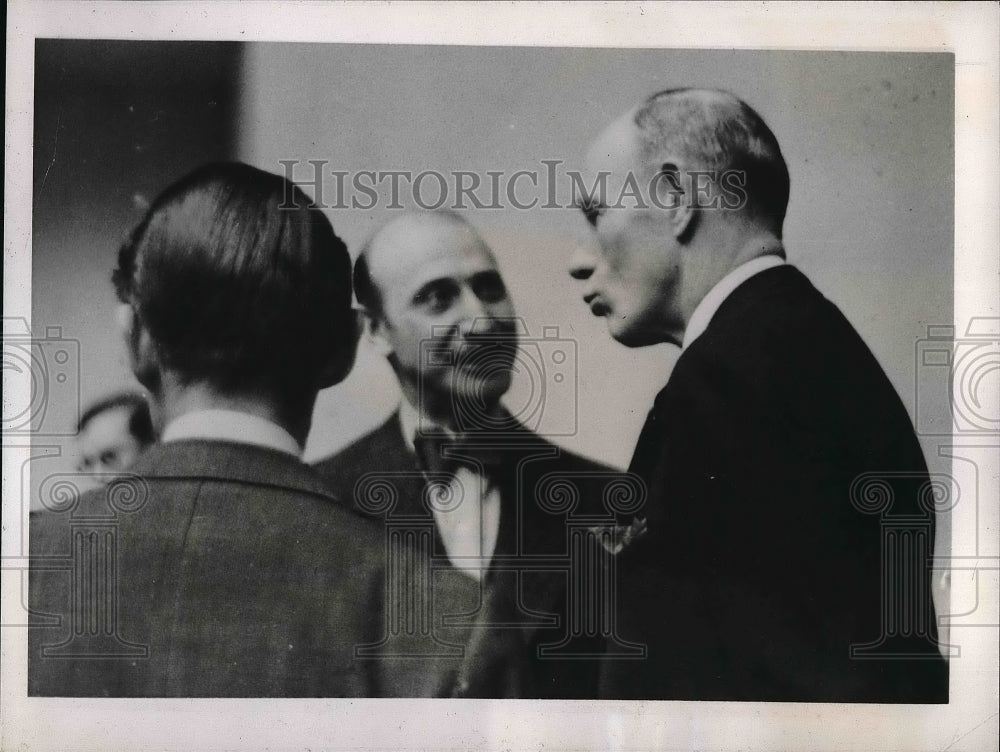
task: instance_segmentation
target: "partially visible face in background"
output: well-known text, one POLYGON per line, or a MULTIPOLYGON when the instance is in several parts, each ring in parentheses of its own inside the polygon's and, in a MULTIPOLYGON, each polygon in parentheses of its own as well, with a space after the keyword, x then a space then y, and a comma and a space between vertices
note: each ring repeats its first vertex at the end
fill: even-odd
POLYGON ((107 410, 97 414, 88 421, 79 432, 77 439, 78 458, 77 469, 80 473, 111 474, 124 472, 135 462, 142 450, 140 443, 131 433, 129 427, 131 415, 131 408, 123 406, 107 410))

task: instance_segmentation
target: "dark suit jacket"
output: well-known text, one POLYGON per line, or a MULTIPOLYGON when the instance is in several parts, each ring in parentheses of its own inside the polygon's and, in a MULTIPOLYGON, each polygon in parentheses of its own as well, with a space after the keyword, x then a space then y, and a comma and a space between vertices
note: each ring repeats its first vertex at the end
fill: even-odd
MULTIPOLYGON (((433 572, 430 579, 429 637, 426 632, 410 658, 398 658, 394 677, 408 676, 389 691, 398 696, 537 697, 595 697, 597 669, 604 642, 597 629, 567 617, 568 590, 580 564, 571 564, 571 527, 609 520, 600 495, 621 474, 560 449, 523 428, 497 442, 502 460, 498 480, 501 496, 500 530, 491 568, 481 584, 451 566, 430 511, 423 501, 424 481, 415 456, 404 442, 398 414, 335 456, 319 462, 317 468, 337 497, 350 503, 355 511, 383 522, 385 529, 412 536, 423 530, 425 563, 433 572), (576 503, 563 504, 575 493, 576 503)), ((419 581, 401 586, 410 593, 421 588, 419 581)))
POLYGON ((602 679, 602 697, 624 698, 925 702, 947 700, 947 667, 937 651, 928 559, 933 551, 933 515, 919 503, 929 476, 906 410, 876 360, 842 314, 796 269, 788 265, 761 272, 737 288, 723 303, 705 331, 681 355, 665 388, 659 393, 638 442, 631 468, 649 483, 649 534, 623 555, 619 623, 622 636, 648 644, 647 661, 608 661, 602 679), (895 497, 881 514, 874 506, 885 493, 895 497), (881 642, 885 643, 851 654, 852 646, 881 642))
POLYGON ((361 696, 380 693, 378 662, 354 659, 354 646, 378 641, 384 633, 380 612, 384 601, 384 550, 381 531, 339 506, 310 467, 280 452, 244 445, 204 441, 184 441, 152 447, 133 470, 133 478, 81 496, 71 511, 32 513, 30 601, 37 626, 29 631, 29 694, 45 696, 361 696))

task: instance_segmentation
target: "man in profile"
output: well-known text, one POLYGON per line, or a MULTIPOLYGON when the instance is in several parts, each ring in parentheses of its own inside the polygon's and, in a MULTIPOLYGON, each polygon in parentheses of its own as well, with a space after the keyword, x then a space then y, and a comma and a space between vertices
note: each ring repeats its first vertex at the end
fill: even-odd
POLYGON ((352 366, 359 331, 351 304, 350 257, 325 216, 289 181, 242 164, 216 164, 201 168, 168 188, 155 202, 120 253, 114 279, 120 302, 119 319, 136 376, 157 402, 166 424, 159 444, 149 449, 124 477, 79 498, 70 506, 32 514, 30 597, 38 622, 29 635, 29 694, 39 696, 366 696, 384 692, 379 663, 357 659, 355 649, 383 636, 384 548, 380 531, 338 506, 314 471, 300 460, 318 390, 340 382, 352 366))
MULTIPOLYGON (((385 520, 386 526, 403 526, 411 536, 426 534, 426 563, 434 562, 432 623, 427 643, 436 656, 410 660, 415 680, 400 692, 413 695, 500 697, 594 697, 601 640, 595 634, 546 654, 579 625, 567 622, 568 574, 552 567, 569 556, 567 522, 573 514, 602 513, 595 491, 608 480, 607 469, 562 450, 527 429, 500 404, 511 383, 518 331, 514 308, 491 250, 471 225, 452 212, 402 214, 377 232, 362 250, 354 269, 355 288, 373 345, 391 364, 403 393, 399 408, 382 426, 316 466, 338 496, 362 513, 385 520), (557 492, 556 480, 565 482, 580 494, 576 508, 558 508, 546 498, 557 492), (373 504, 376 491, 385 494, 387 485, 394 504, 389 509, 373 504)), ((417 580, 407 586, 413 595, 421 586, 417 580)))
POLYGON ((682 351, 642 430, 630 468, 649 484, 648 534, 621 557, 619 620, 622 635, 647 645, 646 661, 606 661, 601 696, 612 698, 906 702, 947 702, 947 667, 939 653, 930 582, 934 514, 927 469, 907 412, 874 357, 842 314, 785 258, 782 227, 789 195, 789 175, 776 138, 757 113, 733 95, 717 91, 681 89, 657 93, 610 125, 590 146, 586 165, 594 191, 581 206, 596 235, 597 247, 578 249, 569 273, 582 283, 584 300, 619 342, 631 348, 670 342, 682 351), (884 521, 915 525, 891 560, 883 542, 884 521))
POLYGON ((125 392, 107 396, 87 408, 78 422, 76 444, 78 453, 77 470, 82 473, 109 476, 127 470, 156 439, 148 402, 141 394, 125 392))

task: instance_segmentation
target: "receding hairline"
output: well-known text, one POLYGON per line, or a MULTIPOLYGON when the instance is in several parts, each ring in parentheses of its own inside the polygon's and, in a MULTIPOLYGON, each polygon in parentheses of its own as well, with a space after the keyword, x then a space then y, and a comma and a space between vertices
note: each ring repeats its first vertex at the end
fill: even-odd
MULTIPOLYGON (((655 169, 656 165, 648 164, 651 160, 656 161, 663 157, 662 148, 665 133, 650 129, 644 119, 654 117, 653 112, 657 107, 671 105, 678 109, 697 106, 704 123, 719 123, 730 117, 737 117, 748 111, 754 114, 763 122, 762 118, 745 102, 734 94, 724 89, 680 87, 658 91, 620 115, 611 123, 591 145, 592 147, 608 137, 613 128, 626 126, 637 163, 636 167, 649 167, 655 169)), ((683 162, 685 154, 674 154, 670 157, 683 162)), ((685 165, 692 168, 697 165, 685 165)))
POLYGON ((663 90, 652 95, 634 110, 631 121, 635 129, 637 159, 644 170, 656 170, 669 163, 683 170, 713 170, 716 177, 731 170, 742 175, 743 199, 737 208, 739 215, 765 224, 780 237, 790 194, 790 174, 777 137, 761 115, 744 100, 725 90, 706 88, 681 88, 663 90))
POLYGON ((739 109, 747 105, 742 99, 731 92, 723 89, 691 87, 678 87, 659 91, 650 95, 639 105, 634 109, 636 113, 658 102, 669 100, 692 103, 696 102, 704 105, 713 104, 727 105, 739 109))
POLYGON ((413 236, 406 234, 415 231, 432 232, 436 230, 456 230, 466 235, 484 250, 495 261, 492 251, 473 224, 458 213, 447 209, 436 210, 406 212, 381 226, 362 246, 355 262, 355 268, 360 264, 367 277, 367 281, 377 296, 381 298, 380 281, 373 269, 378 263, 373 264, 373 257, 377 257, 390 250, 400 253, 406 253, 406 241, 413 236))
POLYGON ((407 212, 382 225, 364 244, 360 250, 359 257, 364 256, 369 263, 375 250, 385 245, 390 245, 390 240, 399 240, 395 236, 401 234, 406 230, 432 230, 438 228, 457 229, 468 232, 476 239, 485 244, 474 226, 466 219, 454 211, 441 209, 436 211, 407 212))
POLYGON ((651 95, 630 111, 630 120, 635 127, 638 146, 643 158, 648 158, 659 150, 664 134, 657 131, 652 131, 644 121, 648 118, 656 118, 654 111, 662 107, 667 108, 665 112, 670 112, 670 108, 680 109, 697 110, 702 122, 708 124, 716 124, 752 113, 764 125, 763 119, 743 100, 726 90, 709 88, 676 88, 659 91, 651 95))

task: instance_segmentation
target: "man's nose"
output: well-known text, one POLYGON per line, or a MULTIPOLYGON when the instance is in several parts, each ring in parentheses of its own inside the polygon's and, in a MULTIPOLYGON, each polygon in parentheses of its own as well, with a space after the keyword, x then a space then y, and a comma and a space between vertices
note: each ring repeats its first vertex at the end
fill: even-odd
POLYGON ((481 333, 490 329, 492 324, 490 307, 480 299, 470 287, 464 287, 461 294, 459 314, 459 326, 462 334, 481 333))
POLYGON ((582 243, 578 243, 570 259, 568 270, 571 277, 577 280, 586 280, 593 274, 595 262, 593 253, 582 243))

